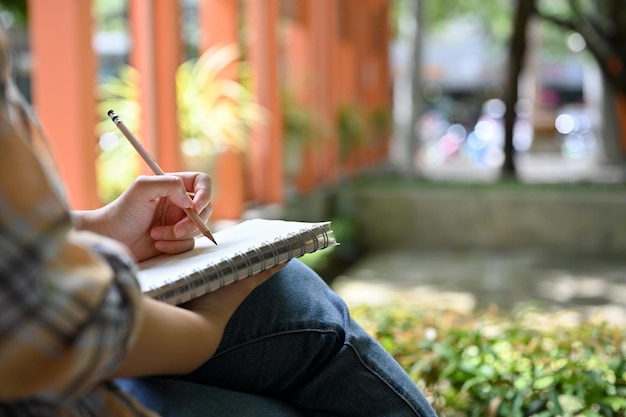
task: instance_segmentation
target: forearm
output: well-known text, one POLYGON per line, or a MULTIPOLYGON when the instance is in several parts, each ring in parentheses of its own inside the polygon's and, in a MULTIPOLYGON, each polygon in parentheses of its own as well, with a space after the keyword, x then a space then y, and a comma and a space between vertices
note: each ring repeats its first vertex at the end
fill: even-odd
POLYGON ((218 320, 207 320, 207 318, 188 310, 163 303, 144 297, 143 304, 144 316, 139 335, 121 366, 115 373, 114 377, 133 377, 153 375, 183 374, 190 372, 202 364, 211 357, 217 348, 222 336, 225 322, 218 320))
POLYGON ((206 294, 186 304, 184 308, 175 307, 143 296, 144 320, 137 340, 115 376, 137 376, 179 374, 184 374, 192 371, 208 360, 216 351, 229 320, 243 300, 259 285, 268 279, 287 264, 284 264, 224 287, 217 291, 206 294))

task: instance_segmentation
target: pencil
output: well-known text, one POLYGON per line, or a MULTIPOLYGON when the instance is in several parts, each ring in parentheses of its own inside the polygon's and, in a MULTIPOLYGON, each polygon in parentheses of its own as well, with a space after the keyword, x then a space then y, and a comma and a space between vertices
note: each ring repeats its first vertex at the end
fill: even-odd
MULTIPOLYGON (((119 117, 113 110, 109 110, 107 114, 126 138, 156 175, 165 175, 164 172, 157 163, 125 125, 119 117)), ((195 225, 196 225, 203 235, 210 239, 213 243, 217 244, 209 229, 196 212, 191 208, 183 208, 186 214, 195 225)))

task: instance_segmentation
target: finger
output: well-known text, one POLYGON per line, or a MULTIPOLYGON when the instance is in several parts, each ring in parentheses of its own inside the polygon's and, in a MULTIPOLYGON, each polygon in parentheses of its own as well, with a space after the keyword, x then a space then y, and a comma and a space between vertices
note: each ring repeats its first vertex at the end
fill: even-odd
MULTIPOLYGON (((175 240, 191 238, 199 236, 202 234, 195 223, 189 218, 185 216, 173 225, 161 225, 153 227, 151 231, 151 238, 155 240, 175 240)), ((212 205, 209 204, 209 206, 199 214, 200 220, 206 224, 212 210, 212 205)))
POLYGON ((170 175, 176 176, 182 179, 186 191, 192 194, 193 203, 192 207, 196 212, 200 212, 204 210, 209 206, 211 197, 212 187, 212 181, 209 175, 199 172, 177 172, 169 174, 170 175))
POLYGON ((200 212, 200 216, 205 222, 208 221, 209 218, 213 212, 213 207, 211 202, 209 202, 207 206, 200 212))
MULTIPOLYGON (((196 236, 201 234, 197 226, 189 217, 185 217, 173 225, 173 229, 172 233, 175 238, 188 237, 196 236)), ((212 206, 213 205, 209 204, 206 209, 199 213, 199 217, 201 221, 205 224, 207 224, 210 215, 212 211, 212 206)))
POLYGON ((208 214, 210 215, 212 212, 211 197, 211 181, 209 176, 201 177, 207 181, 202 181, 198 180, 195 184, 194 192, 194 196, 192 201, 192 205, 193 209, 199 212, 209 209, 208 214))
POLYGON ((192 199, 186 192, 182 178, 174 175, 156 175, 154 176, 139 176, 132 186, 135 191, 137 196, 139 196, 146 201, 153 201, 166 196, 174 205, 184 209, 192 207, 192 199))
POLYGON ((155 242, 155 248, 161 252, 168 254, 175 254, 185 252, 190 250, 194 248, 195 243, 195 239, 191 238, 190 239, 178 240, 159 240, 155 242))
POLYGON ((174 225, 168 225, 156 226, 151 229, 151 238, 156 241, 159 240, 169 241, 178 240, 183 240, 195 237, 199 232, 198 228, 187 217, 174 225))

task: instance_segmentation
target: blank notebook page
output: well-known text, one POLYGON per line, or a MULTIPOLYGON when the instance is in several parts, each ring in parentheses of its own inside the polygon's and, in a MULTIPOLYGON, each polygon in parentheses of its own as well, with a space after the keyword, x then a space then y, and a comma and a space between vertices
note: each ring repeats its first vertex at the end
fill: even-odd
MULTIPOLYGON (((163 255, 150 259, 139 264, 140 271, 138 277, 142 291, 147 292, 152 289, 159 288, 198 271, 206 270, 208 266, 222 262, 226 259, 241 258, 242 254, 248 253, 255 248, 263 247, 270 243, 277 242, 289 236, 300 235, 299 240, 306 239, 310 242, 316 240, 314 234, 310 232, 301 233, 306 230, 329 228, 329 223, 312 223, 276 220, 255 219, 246 221, 218 232, 214 234, 217 246, 205 237, 197 238, 194 249, 180 254, 172 255, 163 255)), ((327 246, 332 246, 336 244, 335 240, 323 234, 328 241, 327 246)), ((297 257, 303 254, 296 250, 292 257, 297 257)), ((274 258, 271 253, 267 257, 274 258)), ((269 263, 274 261, 270 258, 269 263)))

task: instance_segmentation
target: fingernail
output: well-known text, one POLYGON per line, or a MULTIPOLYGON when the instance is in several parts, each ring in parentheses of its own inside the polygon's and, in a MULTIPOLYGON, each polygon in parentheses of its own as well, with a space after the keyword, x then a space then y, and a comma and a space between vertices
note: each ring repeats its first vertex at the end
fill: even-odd
POLYGON ((182 225, 183 226, 177 225, 179 226, 175 226, 173 231, 176 238, 179 238, 186 235, 186 234, 190 233, 189 227, 182 225))
POLYGON ((184 208, 189 209, 193 209, 193 202, 192 198, 188 195, 188 206, 184 208))

